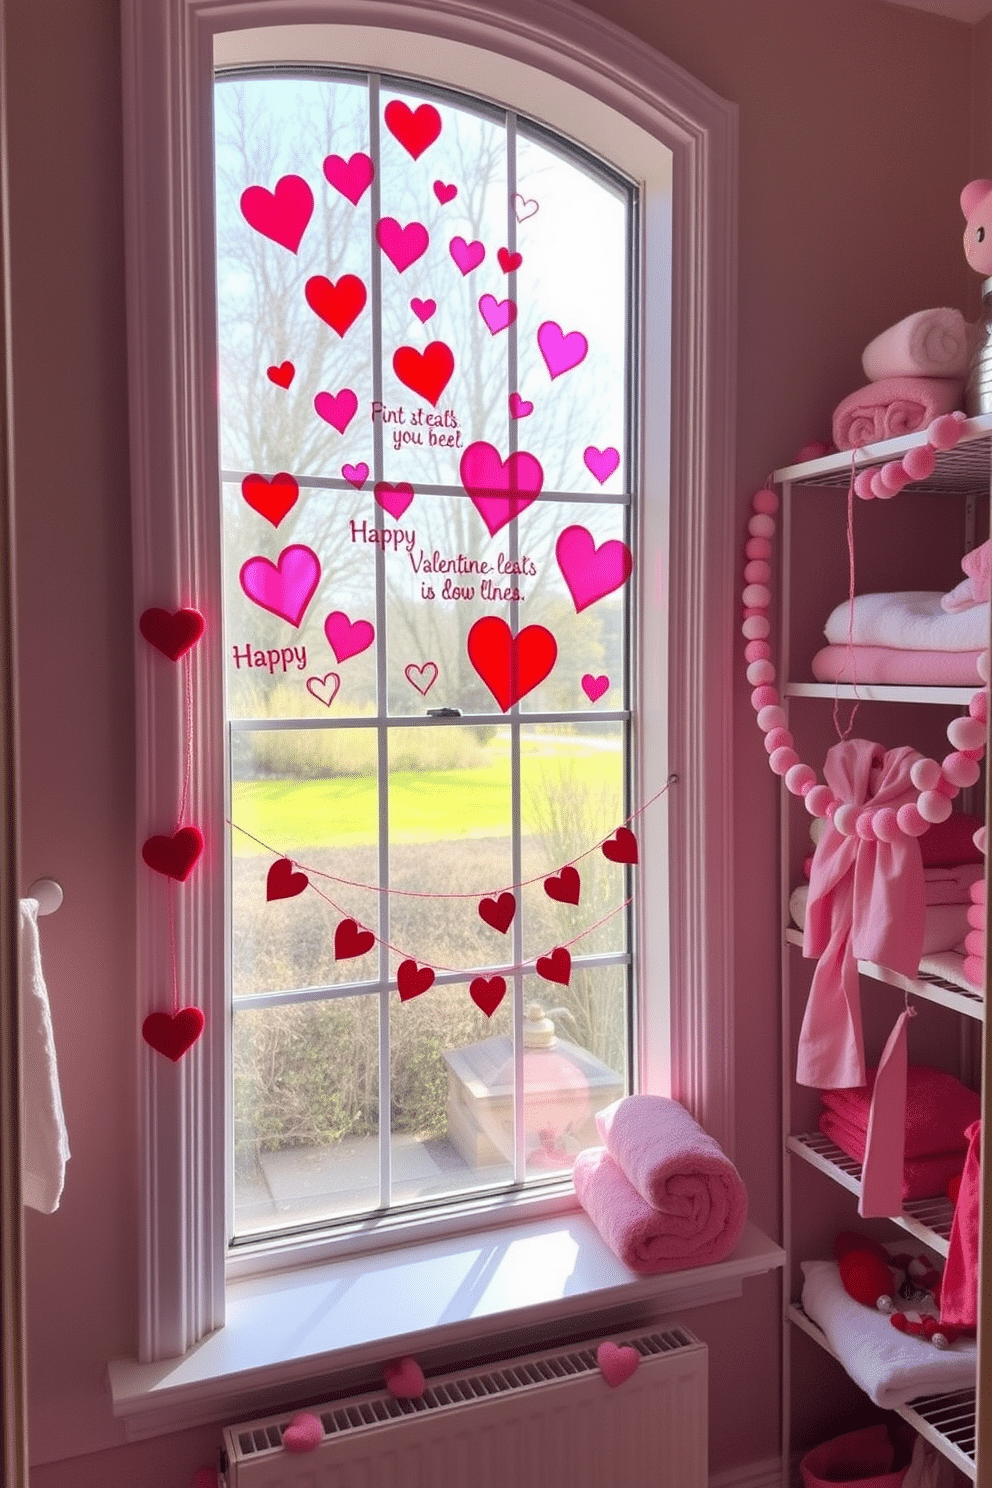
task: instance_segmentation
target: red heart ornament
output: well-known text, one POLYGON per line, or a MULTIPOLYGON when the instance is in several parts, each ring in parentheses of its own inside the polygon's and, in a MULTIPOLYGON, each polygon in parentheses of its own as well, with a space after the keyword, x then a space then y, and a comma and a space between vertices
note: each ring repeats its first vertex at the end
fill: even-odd
POLYGON ((356 276, 346 273, 335 283, 321 275, 314 276, 306 281, 304 292, 307 302, 312 310, 342 338, 364 308, 367 298, 367 293, 364 283, 356 276))
POLYGON ((285 360, 281 364, 269 366, 267 370, 267 375, 270 381, 281 388, 286 389, 290 386, 295 376, 295 366, 291 361, 285 360))
POLYGON ((490 1018, 502 1001, 506 993, 506 982, 502 976, 496 975, 488 979, 480 976, 473 979, 469 988, 472 1001, 490 1018))
POLYGON ((508 273, 519 268, 523 261, 522 256, 519 252, 511 252, 507 247, 500 247, 497 252, 497 260, 502 270, 506 273, 508 273))
POLYGON ((384 117, 387 128, 415 161, 438 137, 442 127, 440 114, 434 106, 424 103, 412 111, 403 100, 392 100, 385 106, 384 117))
POLYGON ((242 496, 249 506, 276 527, 297 502, 299 494, 298 482, 290 473, 278 472, 270 480, 259 474, 249 474, 242 482, 242 496))
POLYGON ((571 957, 569 951, 563 947, 558 947, 546 956, 538 958, 535 964, 538 974, 547 980, 563 985, 568 985, 570 980, 571 966, 571 957))
POLYGON ((481 900, 478 910, 481 919, 486 923, 500 932, 505 934, 515 915, 516 903, 514 895, 507 891, 494 898, 485 898, 481 900))
POLYGON ((266 891, 266 899, 269 901, 297 896, 305 890, 310 880, 305 873, 293 871, 291 860, 287 858, 281 858, 272 864, 267 874, 266 891))
POLYGON ((146 864, 155 871, 180 882, 186 880, 200 856, 203 846, 203 837, 195 826, 179 829, 173 836, 157 835, 146 840, 142 848, 142 857, 146 864))
POLYGON ((552 876, 544 881, 544 889, 549 898, 559 902, 578 905, 580 898, 580 890, 581 884, 579 872, 573 866, 564 866, 557 876, 552 876))
POLYGON ((335 959, 345 959, 359 957, 367 953, 375 943, 375 935, 370 931, 361 929, 354 919, 345 919, 336 926, 334 941, 335 959))
POLYGON ((139 619, 139 628, 143 637, 171 660, 176 661, 196 644, 205 629, 202 615, 195 609, 185 608, 172 612, 159 608, 150 608, 143 612, 139 619))
POLYGON ((636 864, 638 860, 638 849, 636 839, 632 831, 625 827, 619 827, 613 837, 602 844, 602 854, 611 861, 624 864, 636 864))
POLYGON ((440 340, 429 343, 422 353, 409 346, 402 346, 394 352, 392 363, 396 376, 403 384, 435 406, 452 375, 454 368, 454 358, 450 348, 440 340))
POLYGON ((142 1037, 153 1049, 176 1062, 194 1045, 202 1033, 205 1019, 202 1011, 195 1007, 185 1007, 173 1014, 155 1012, 147 1016, 142 1025, 142 1037))
POLYGON ((410 958, 400 963, 397 972, 397 982, 400 999, 404 1001, 414 998, 426 992, 435 980, 435 972, 427 966, 418 969, 416 962, 410 958))
POLYGON ((293 1453, 301 1453, 312 1452, 318 1448, 324 1436, 323 1424, 317 1416, 308 1412, 299 1412, 292 1417, 282 1432, 282 1445, 285 1451, 293 1453))
POLYGON ((639 1365, 640 1357, 636 1349, 631 1346, 618 1346, 611 1342, 604 1342, 597 1348, 597 1361, 600 1371, 608 1385, 615 1388, 621 1385, 633 1375, 639 1365))
POLYGON ((484 616, 473 624, 467 639, 467 652, 473 666, 504 712, 528 693, 549 675, 557 658, 557 644, 552 634, 541 625, 526 626, 515 638, 504 620, 496 616, 484 616))
POLYGON ((385 1365, 383 1373, 386 1387, 394 1397, 402 1399, 422 1398, 426 1388, 426 1382, 420 1364, 410 1356, 385 1365))
POLYGON ((267 188, 257 185, 247 187, 240 197, 241 211, 249 225, 265 236, 296 253, 314 208, 314 198, 308 183, 298 175, 288 175, 281 178, 271 193, 267 188))

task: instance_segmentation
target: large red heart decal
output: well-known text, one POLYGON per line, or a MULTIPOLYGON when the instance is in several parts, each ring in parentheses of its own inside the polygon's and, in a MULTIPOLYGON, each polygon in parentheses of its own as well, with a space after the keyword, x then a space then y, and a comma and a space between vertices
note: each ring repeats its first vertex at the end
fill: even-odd
POLYGON ((507 891, 494 898, 483 898, 479 904, 478 911, 481 919, 496 930, 505 934, 515 915, 516 903, 514 895, 507 891))
POLYGON ((196 644, 203 632, 204 622, 202 615, 194 609, 185 608, 172 612, 159 608, 150 608, 142 613, 139 619, 139 628, 143 637, 171 660, 176 661, 196 644))
POLYGON ((364 308, 367 298, 367 292, 364 284, 357 276, 345 274, 335 283, 320 274, 307 280, 305 286, 305 297, 311 309, 342 338, 364 308))
POLYGON ((435 980, 435 972, 428 966, 418 968, 414 960, 408 959, 400 963, 397 972, 397 982, 400 999, 404 1001, 417 997, 427 991, 435 980))
POLYGON ((205 1021, 203 1012, 195 1007, 185 1007, 172 1014, 157 1012, 148 1015, 142 1023, 142 1037, 153 1049, 176 1062, 194 1045, 202 1033, 205 1021))
POLYGON ((557 660, 557 644, 551 632, 541 625, 528 625, 514 638, 506 621, 496 616, 486 616, 473 623, 467 639, 467 649, 469 660, 504 712, 526 695, 550 674, 557 660))
POLYGON ((309 882, 307 875, 301 872, 294 872, 290 858, 281 858, 272 864, 267 874, 266 891, 266 899, 269 901, 297 896, 305 890, 309 882))
POLYGON ((200 857, 203 847, 203 836, 195 826, 179 829, 173 836, 157 835, 146 840, 142 848, 142 857, 146 864, 155 871, 180 882, 185 881, 200 857))
POLYGON ((269 480, 259 474, 249 474, 242 482, 242 495, 248 505, 276 527, 297 502, 299 494, 298 481, 290 474, 280 471, 269 480))
POLYGON ((454 359, 452 351, 443 341, 430 342, 422 353, 409 346, 402 346, 394 352, 392 363, 396 376, 403 384, 435 406, 452 375, 454 368, 454 359))
POLYGON ((424 103, 412 111, 403 100, 392 100, 385 106, 384 117, 387 129, 415 160, 438 138, 442 127, 440 114, 434 106, 424 103))
POLYGON ((281 178, 271 192, 258 184, 245 189, 240 199, 241 211, 249 225, 265 236, 296 253, 314 208, 314 198, 308 183, 298 175, 288 175, 281 178))
POLYGON ((474 978, 470 984, 469 990, 472 1001, 490 1018, 501 1003, 506 993, 506 981, 501 975, 495 975, 488 979, 481 976, 474 978))
POLYGON ((375 941, 375 936, 371 931, 360 929, 355 919, 345 919, 339 923, 335 930, 334 945, 336 959, 345 959, 359 957, 367 953, 372 947, 375 941))
POLYGON ((477 441, 467 447, 460 462, 459 471, 461 482, 492 536, 533 502, 543 487, 543 469, 536 457, 525 451, 513 452, 504 462, 495 446, 483 441, 477 441))
POLYGON ((538 974, 546 980, 567 986, 570 980, 571 966, 571 957, 567 948, 557 947, 547 955, 536 960, 535 966, 538 974))
POLYGON ((638 860, 638 848, 636 839, 632 831, 625 827, 619 827, 612 838, 602 843, 602 854, 611 861, 623 864, 636 864, 638 860))
POLYGON ((574 867, 567 865, 561 869, 557 877, 551 876, 544 881, 544 889, 549 898, 559 902, 575 905, 579 904, 581 883, 579 873, 574 867))

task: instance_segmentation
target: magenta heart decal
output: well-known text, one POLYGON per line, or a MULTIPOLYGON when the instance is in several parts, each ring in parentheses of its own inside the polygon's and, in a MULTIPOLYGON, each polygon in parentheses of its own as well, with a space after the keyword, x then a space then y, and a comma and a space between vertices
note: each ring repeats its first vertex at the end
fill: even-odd
POLYGON ((518 223, 526 220, 536 214, 539 209, 537 200, 527 199, 519 193, 513 193, 511 200, 518 223))
POLYGON ((441 205, 446 204, 456 197, 458 193, 458 189, 456 185, 435 180, 432 187, 435 196, 441 205))
POLYGON ((401 273, 425 253, 429 244, 429 235, 426 228, 420 222, 412 222, 403 228, 395 218, 386 217, 379 220, 376 226, 375 235, 380 247, 396 268, 401 273))
POLYGON ((353 390, 346 388, 335 394, 324 391, 318 393, 313 400, 316 413, 339 432, 343 434, 357 411, 358 403, 357 397, 353 390))
POLYGON ((556 378, 579 364, 587 356, 588 344, 586 337, 579 330, 564 334, 560 326, 554 321, 547 321, 542 323, 537 332, 538 345, 552 379, 556 378))
POLYGON ((613 446, 601 450, 593 446, 589 446, 584 450, 583 459, 588 469, 599 483, 603 484, 618 467, 620 460, 619 452, 613 446))
POLYGON ((509 299, 498 302, 492 294, 485 294, 478 300, 478 308, 491 334, 495 335, 506 328, 516 319, 517 307, 515 303, 509 299))
POLYGON ((374 640, 374 627, 370 622, 363 620, 351 622, 345 612, 335 611, 330 614, 325 621, 324 629, 326 638, 339 663, 368 649, 374 640))
POLYGON ((543 470, 537 458, 525 451, 513 452, 504 462, 495 447, 482 440, 469 445, 461 459, 459 470, 462 483, 492 536, 537 498, 543 486, 543 470))
POLYGON ((286 175, 278 181, 273 191, 258 185, 247 187, 240 197, 241 211, 249 225, 263 235, 296 253, 314 208, 314 198, 308 183, 298 175, 286 175))
POLYGON ((514 392, 509 395, 508 403, 510 416, 515 419, 521 419, 527 417, 533 412, 534 404, 522 398, 519 392, 514 392))
POLYGON ((437 307, 435 300, 431 299, 423 300, 415 296, 410 302, 410 307, 417 318, 424 324, 435 314, 437 307))
POLYGON ((415 1399, 423 1396, 426 1386, 424 1374, 418 1362, 410 1356, 385 1365, 383 1373, 387 1390, 397 1398, 415 1399))
POLYGON ((597 1348, 597 1362, 601 1373, 607 1384, 614 1388, 618 1387, 627 1381, 634 1373, 639 1365, 640 1357, 636 1349, 629 1345, 619 1346, 611 1342, 604 1342, 597 1348))
POLYGON ((630 575, 633 565, 632 555, 626 544, 618 540, 606 541, 597 549, 592 535, 586 528, 577 525, 566 528, 559 537, 555 548, 558 564, 573 599, 577 613, 623 585, 630 575))
POLYGON ((323 677, 312 676, 307 678, 306 687, 309 693, 326 707, 330 707, 334 700, 340 687, 340 676, 334 671, 328 673, 323 677))
POLYGON ((363 152, 355 152, 346 162, 342 156, 331 154, 323 161, 323 172, 329 184, 356 205, 372 181, 374 174, 373 160, 363 152))
POLYGON ((295 626, 299 625, 319 583, 321 568, 318 557, 310 548, 303 545, 291 545, 282 551, 275 563, 261 556, 251 558, 243 564, 239 574, 240 586, 251 601, 295 626))
POLYGON ((379 481, 374 488, 374 498, 377 504, 398 521, 412 502, 415 493, 411 484, 402 481, 394 485, 385 481, 379 481))
POLYGON ((609 690, 610 682, 608 675, 594 676, 590 674, 584 674, 581 680, 581 687, 591 702, 595 702, 609 690))
POLYGON ((341 471, 342 477, 357 489, 361 489, 369 474, 369 468, 366 462, 361 462, 357 465, 343 464, 341 471))
POLYGON ((485 257, 485 248, 481 241, 474 241, 468 244, 462 236, 455 236, 448 245, 450 254, 464 277, 482 262, 485 257))
POLYGON ((285 1451, 293 1453, 301 1453, 312 1452, 318 1448, 324 1436, 323 1426, 318 1416, 308 1412, 299 1412, 292 1417, 282 1432, 282 1445, 285 1451))
POLYGON ((436 662, 430 661, 420 666, 413 664, 408 664, 404 670, 404 674, 407 680, 421 695, 426 696, 437 680, 438 668, 436 662))

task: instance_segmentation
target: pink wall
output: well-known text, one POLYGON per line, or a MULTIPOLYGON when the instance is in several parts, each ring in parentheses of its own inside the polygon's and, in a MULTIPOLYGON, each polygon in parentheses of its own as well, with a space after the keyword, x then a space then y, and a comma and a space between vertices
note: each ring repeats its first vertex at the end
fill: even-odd
MULTIPOLYGON (((132 596, 130 583, 121 171, 120 50, 117 0, 6 0, 11 160, 14 389, 22 762, 22 880, 54 874, 65 886, 65 907, 45 928, 45 951, 73 1155, 62 1206, 53 1217, 27 1214, 31 1423, 35 1488, 175 1488, 210 1454, 211 1430, 126 1447, 105 1391, 104 1361, 134 1348, 135 1279, 133 935, 132 596)), ((873 334, 913 308, 964 301, 972 287, 960 253, 957 195, 975 152, 992 175, 992 133, 984 123, 973 144, 969 111, 971 29, 910 11, 852 0, 599 0, 588 6, 619 22, 740 106, 739 513, 769 469, 829 428, 829 410, 859 379, 859 350, 873 334)), ((741 683, 734 750, 738 774, 738 1025, 748 1035, 737 1074, 741 1126, 738 1153, 758 1222, 775 1233, 778 1221, 776 794, 741 683)), ((696 1312, 687 1320, 711 1343, 715 1471, 772 1455, 777 1445, 778 1352, 777 1281, 767 1277, 729 1308, 696 1312)), ((979 28, 982 78, 992 74, 992 30, 979 28)))

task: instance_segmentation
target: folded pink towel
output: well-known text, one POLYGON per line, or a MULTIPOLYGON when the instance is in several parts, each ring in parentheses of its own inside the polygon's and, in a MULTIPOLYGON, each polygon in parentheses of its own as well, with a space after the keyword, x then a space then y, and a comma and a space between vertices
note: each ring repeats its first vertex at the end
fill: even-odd
POLYGON ((966 576, 953 590, 943 596, 941 600, 942 608, 951 614, 989 602, 992 598, 992 538, 965 554, 961 561, 961 567, 966 576))
MULTIPOLYGON (((907 1071, 905 1135, 905 1155, 914 1158, 959 1151, 963 1154, 967 1144, 964 1130, 980 1117, 981 1107, 980 1097, 949 1072, 928 1065, 911 1064, 907 1071)), ((860 1087, 821 1090, 823 1106, 837 1115, 850 1126, 863 1132, 867 1131, 876 1070, 872 1068, 867 1071, 866 1083, 860 1087)))
POLYGON ((873 381, 895 377, 931 377, 964 379, 967 375, 971 340, 968 324, 959 310, 951 308, 935 308, 915 312, 882 332, 872 340, 862 354, 862 364, 866 377, 873 381))
POLYGON ((912 650, 872 645, 828 645, 816 653, 810 667, 817 681, 871 685, 978 686, 982 683, 977 668, 982 651, 954 651, 912 650))
POLYGON ((851 449, 914 432, 927 426, 935 417, 960 409, 964 383, 957 378, 889 377, 868 384, 849 395, 835 409, 832 422, 833 441, 838 449, 851 449))
MULTIPOLYGON (((904 1159, 901 1193, 903 1201, 937 1197, 945 1194, 950 1180, 962 1171, 965 1159, 965 1147, 955 1151, 904 1159)), ((832 1111, 824 1110, 819 1119, 819 1130, 856 1162, 864 1163, 867 1135, 862 1128, 850 1125, 832 1111)))
POLYGON ((715 1263, 730 1254, 738 1243, 746 1218, 747 1200, 741 1183, 732 1201, 726 1186, 712 1180, 671 1180, 672 1192, 666 1210, 655 1209, 636 1191, 609 1153, 602 1148, 584 1150, 576 1158, 572 1173, 576 1194, 595 1227, 612 1251, 636 1273, 651 1274, 681 1270, 715 1263))

